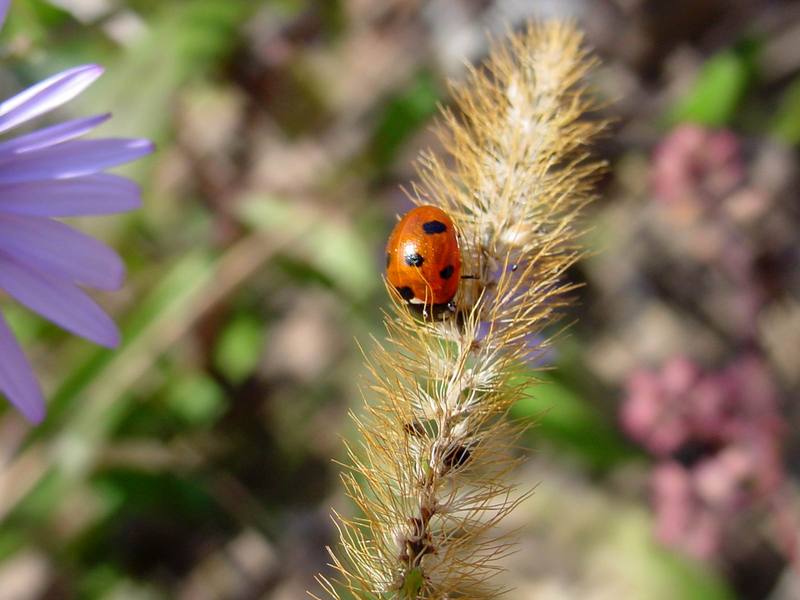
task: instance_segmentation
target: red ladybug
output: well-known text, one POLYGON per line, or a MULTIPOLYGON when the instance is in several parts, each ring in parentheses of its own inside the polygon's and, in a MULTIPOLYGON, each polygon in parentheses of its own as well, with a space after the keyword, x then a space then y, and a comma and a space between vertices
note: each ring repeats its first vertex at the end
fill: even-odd
POLYGON ((444 211, 434 206, 424 205, 412 209, 397 224, 390 235, 387 245, 387 279, 403 299, 411 304, 428 305, 446 305, 453 299, 458 288, 461 268, 461 256, 453 222, 444 211))

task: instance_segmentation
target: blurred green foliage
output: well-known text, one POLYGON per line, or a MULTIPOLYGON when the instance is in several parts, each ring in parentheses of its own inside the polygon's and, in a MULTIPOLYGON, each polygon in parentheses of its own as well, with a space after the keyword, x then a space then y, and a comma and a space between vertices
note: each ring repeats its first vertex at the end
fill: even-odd
POLYGON ((515 404, 511 416, 532 422, 533 427, 529 432, 530 444, 535 445, 548 444, 558 451, 567 453, 593 470, 607 471, 637 456, 636 451, 624 442, 619 433, 613 425, 613 415, 604 416, 596 405, 585 399, 592 397, 592 390, 576 391, 558 375, 560 368, 551 373, 527 374, 526 379, 536 375, 539 380, 526 391, 527 396, 515 404))
POLYGON ((720 127, 731 124, 744 99, 757 77, 757 59, 761 45, 756 39, 745 39, 734 47, 717 53, 704 63, 692 87, 670 112, 669 123, 690 122, 715 127, 720 127))
POLYGON ((796 78, 783 93, 780 102, 779 106, 774 118, 771 129, 774 136, 779 140, 785 143, 795 145, 800 144, 800 78, 796 78))
POLYGON ((376 169, 383 170, 391 165, 399 149, 412 133, 427 123, 435 113, 440 95, 435 79, 430 72, 424 71, 418 74, 401 93, 387 100, 382 115, 375 128, 369 154, 376 169))

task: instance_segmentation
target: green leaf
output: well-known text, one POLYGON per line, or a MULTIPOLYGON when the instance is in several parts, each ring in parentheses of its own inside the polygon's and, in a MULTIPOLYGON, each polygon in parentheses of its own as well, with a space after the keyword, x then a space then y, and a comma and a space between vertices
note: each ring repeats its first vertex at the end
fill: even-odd
POLYGON ((660 574, 656 573, 653 577, 660 577, 665 588, 676 583, 677 597, 687 600, 732 600, 733 595, 721 579, 709 570, 704 568, 688 559, 660 547, 655 547, 653 551, 654 556, 661 564, 660 574))
POLYGON ((31 491, 11 510, 35 521, 43 521, 74 483, 84 477, 93 457, 127 408, 131 400, 123 393, 138 377, 137 370, 158 359, 158 340, 163 336, 166 327, 187 310, 187 306, 193 302, 214 273, 214 264, 202 252, 188 255, 172 267, 127 320, 123 328, 123 346, 115 353, 109 350, 93 348, 83 363, 77 366, 53 397, 48 418, 28 439, 32 442, 42 444, 52 456, 35 476, 31 491), (80 403, 80 410, 75 410, 75 403, 80 403))
POLYGON ((208 425, 214 422, 224 410, 225 406, 224 394, 215 381, 209 377, 198 373, 183 373, 171 382, 167 395, 167 401, 169 406, 178 416, 191 425, 208 425))
POLYGON ((30 541, 29 536, 29 532, 22 528, 17 528, 11 527, 6 524, 0 530, 0 562, 4 561, 23 549, 30 541))
POLYGON ((785 143, 795 145, 800 144, 800 78, 796 78, 782 95, 779 107, 770 127, 773 136, 785 143))
POLYGON ((13 521, 18 519, 24 522, 35 523, 44 522, 53 508, 63 498, 62 480, 54 473, 49 473, 37 481, 23 501, 16 506, 11 519, 13 521))
POLYGON ((299 238, 287 249, 295 257, 300 256, 307 263, 322 273, 347 296, 357 301, 365 298, 376 289, 381 279, 376 272, 376 263, 374 255, 355 226, 348 221, 331 219, 327 216, 299 203, 268 196, 260 196, 243 203, 239 215, 243 222, 257 230, 277 236, 295 235, 299 238))
POLYGON ((627 445, 620 435, 604 416, 592 405, 565 385, 548 376, 543 376, 540 383, 533 384, 527 391, 528 395, 513 406, 510 414, 514 417, 529 420, 535 424, 529 433, 533 440, 544 440, 575 455, 592 468, 607 469, 635 455, 635 451, 627 445))
POLYGON ((140 136, 158 140, 163 138, 174 113, 171 107, 183 84, 194 77, 208 77, 213 70, 233 49, 238 38, 235 31, 255 9, 254 3, 213 0, 193 0, 179 3, 164 3, 154 17, 149 31, 124 54, 115 60, 105 60, 106 73, 82 98, 77 104, 91 110, 104 111, 112 107, 117 117, 104 127, 104 133, 140 136))
MULTIPOLYGON (((0 39, 12 39, 17 36, 23 37, 34 45, 41 45, 47 40, 49 31, 71 20, 69 13, 43 0, 14 0, 9 9, 6 22, 0 31, 0 39)), ((2 55, 2 46, 0 46, 0 55, 2 55)))
POLYGON ((755 78, 756 73, 755 60, 760 46, 755 41, 747 40, 739 44, 734 48, 721 52, 713 56, 706 62, 692 88, 684 98, 679 101, 669 116, 669 121, 673 124, 679 122, 691 122, 714 127, 718 127, 730 124, 755 78))
POLYGON ((264 330, 263 323, 251 315, 243 314, 233 319, 226 327, 216 345, 214 359, 215 364, 220 371, 233 382, 240 382, 253 372, 261 357, 264 343, 264 330))
POLYGON ((391 163, 403 144, 416 130, 429 121, 430 117, 436 112, 440 94, 434 78, 429 72, 424 71, 419 73, 407 88, 387 102, 386 107, 377 125, 369 149, 371 161, 379 169, 383 169, 391 163))
POLYGON ((78 595, 82 598, 93 599, 108 598, 110 592, 118 582, 124 579, 124 574, 116 565, 112 565, 107 562, 102 562, 91 568, 81 574, 78 585, 79 590, 78 595))
MULTIPOLYGON (((202 252, 196 252, 185 256, 161 274, 159 283, 138 303, 136 308, 124 321, 122 328, 123 346, 115 352, 103 349, 94 348, 87 359, 75 368, 68 379, 63 383, 54 395, 49 408, 50 413, 47 419, 36 431, 37 436, 62 428, 66 419, 72 418, 74 427, 79 421, 85 430, 82 435, 104 437, 110 414, 106 412, 108 404, 115 401, 117 394, 116 386, 121 382, 120 372, 125 373, 129 365, 139 364, 143 355, 148 353, 151 340, 163 334, 164 326, 183 313, 214 272, 214 263, 202 252), (82 402, 80 415, 70 414, 73 402, 82 402)), ((148 360, 154 361, 157 357, 148 356, 148 360)))
POLYGON ((543 547, 557 549, 558 555, 564 557, 566 570, 577 569, 591 580, 598 574, 609 589, 627 591, 620 597, 653 600, 732 600, 734 596, 720 577, 713 569, 667 550, 657 543, 653 535, 654 523, 652 514, 641 503, 625 494, 615 493, 584 479, 579 482, 571 476, 561 481, 554 469, 555 482, 546 476, 536 491, 535 500, 529 508, 536 533, 543 547))

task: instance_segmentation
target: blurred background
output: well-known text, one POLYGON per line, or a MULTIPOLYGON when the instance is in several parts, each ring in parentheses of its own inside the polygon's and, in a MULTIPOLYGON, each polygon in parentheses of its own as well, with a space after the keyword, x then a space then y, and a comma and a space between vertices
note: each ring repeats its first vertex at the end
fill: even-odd
POLYGON ((113 353, 72 337, 4 299, 1 305, 36 367, 49 398, 49 418, 34 430, 4 403, 0 409, 0 598, 301 599, 327 561, 325 546, 336 542, 329 511, 353 512, 337 480, 344 439, 354 435, 346 411, 359 408, 364 371, 356 342, 381 333, 383 247, 395 215, 409 206, 399 187, 414 181, 413 160, 421 148, 437 145, 428 127, 448 97, 447 81, 463 79, 466 61, 480 61, 487 51, 487 37, 536 17, 569 17, 580 23, 603 62, 590 82, 613 124, 595 149, 611 166, 589 215, 591 256, 569 274, 584 285, 567 320, 577 322, 559 338, 534 397, 517 405, 514 416, 537 423, 524 440, 532 457, 517 479, 537 491, 504 524, 520 530, 521 551, 505 561, 509 599, 800 599, 798 474, 800 470, 800 207, 797 146, 800 142, 800 2, 762 0, 12 0, 11 16, 0 36, 0 94, 2 98, 67 66, 96 61, 108 68, 100 82, 53 119, 111 109, 115 117, 100 133, 151 137, 159 151, 126 171, 145 187, 143 211, 79 224, 120 251, 130 271, 124 292, 99 297, 123 328, 124 345, 113 353))

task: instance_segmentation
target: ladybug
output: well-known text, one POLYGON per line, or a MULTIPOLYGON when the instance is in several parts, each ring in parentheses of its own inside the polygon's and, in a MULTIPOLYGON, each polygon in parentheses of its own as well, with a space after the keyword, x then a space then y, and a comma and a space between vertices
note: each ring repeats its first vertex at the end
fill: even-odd
POLYGON ((390 235, 386 249, 386 271, 388 281, 408 304, 431 306, 450 304, 458 289, 461 266, 461 257, 454 225, 449 216, 441 209, 430 205, 423 205, 410 210, 397 224, 390 235))

